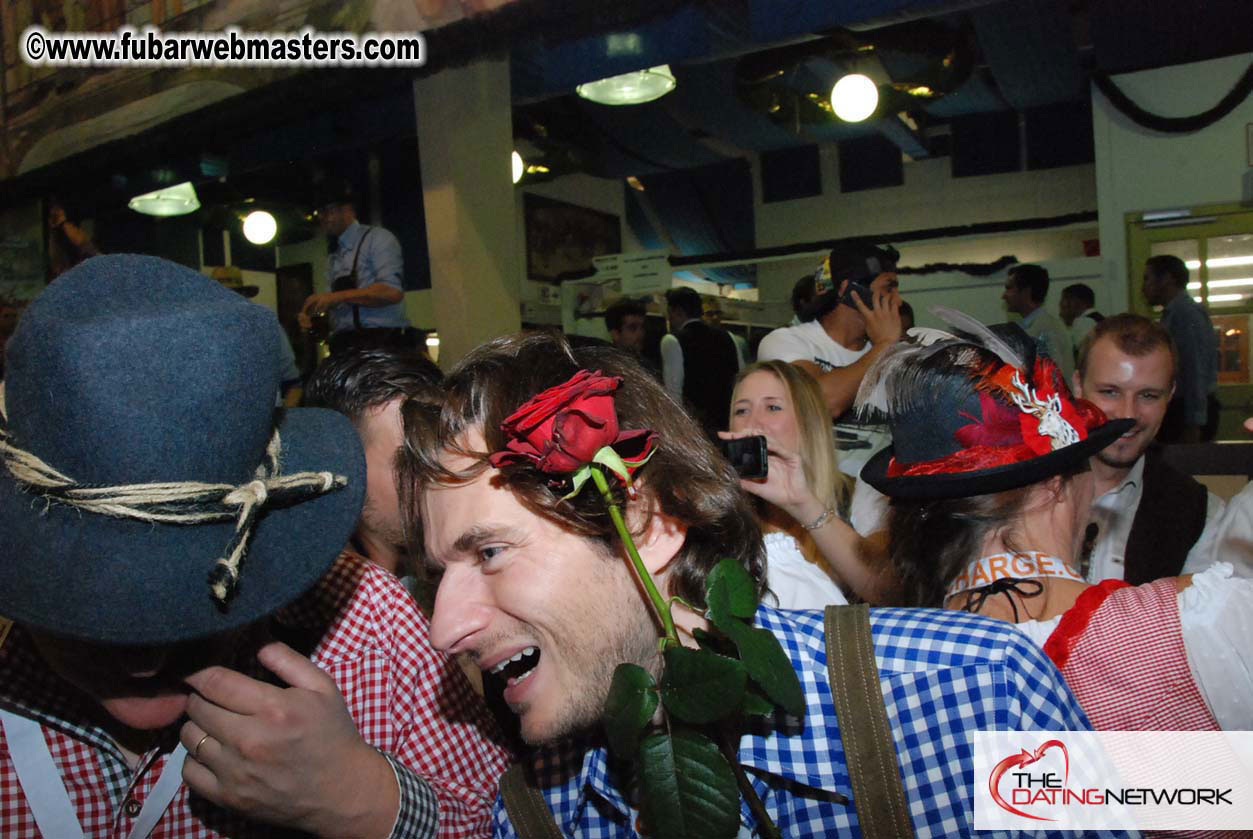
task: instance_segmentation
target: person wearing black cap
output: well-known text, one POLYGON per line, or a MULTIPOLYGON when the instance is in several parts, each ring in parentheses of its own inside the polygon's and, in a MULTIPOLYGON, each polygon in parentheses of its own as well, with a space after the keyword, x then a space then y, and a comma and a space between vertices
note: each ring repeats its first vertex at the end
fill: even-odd
POLYGON ((399 242, 393 234, 378 225, 363 225, 357 220, 351 184, 332 178, 319 186, 317 219, 321 230, 333 242, 327 271, 332 290, 311 294, 305 301, 299 316, 301 327, 310 330, 313 316, 330 313, 330 352, 337 355, 352 346, 403 345, 409 341, 408 322, 404 307, 403 258, 399 242))
POLYGON ((0 429, 0 534, 7 548, 0 568, 0 740, 0 832, 6 837, 147 836, 186 839, 275 835, 273 824, 323 836, 489 835, 489 809, 506 753, 488 738, 495 727, 457 667, 430 647, 425 618, 404 588, 383 570, 341 550, 358 520, 367 476, 361 446, 349 420, 333 411, 315 408, 274 409, 279 376, 276 317, 195 271, 149 256, 117 255, 88 259, 59 277, 29 306, 8 347, 0 429))
POLYGON ((1039 644, 1059 668, 1097 730, 1185 730, 1246 729, 1253 721, 1247 698, 1253 689, 1252 623, 1247 617, 1253 604, 1253 581, 1231 579, 1232 567, 1224 562, 1194 577, 1166 578, 1135 587, 1116 579, 1089 586, 1075 565, 1094 490, 1088 460, 1132 428, 1133 419, 1108 420, 1096 405, 1072 397, 1056 364, 1037 350, 1036 342, 1015 324, 986 328, 969 320, 954 335, 933 331, 887 352, 868 373, 857 402, 887 411, 894 442, 866 463, 862 479, 892 499, 888 520, 891 561, 906 605, 959 609, 1012 622, 1039 644))
POLYGON ((758 348, 758 361, 780 360, 794 363, 810 372, 818 381, 832 418, 839 418, 848 411, 865 372, 884 350, 900 339, 902 332, 899 310, 900 300, 895 269, 898 254, 893 250, 858 241, 846 241, 833 249, 815 274, 815 295, 802 323, 774 330, 763 339, 758 348))

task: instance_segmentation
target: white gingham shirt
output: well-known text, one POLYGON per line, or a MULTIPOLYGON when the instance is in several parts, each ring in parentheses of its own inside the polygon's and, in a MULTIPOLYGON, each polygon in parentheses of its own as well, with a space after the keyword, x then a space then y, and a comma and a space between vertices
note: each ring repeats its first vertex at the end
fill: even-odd
MULTIPOLYGON (((401 806, 392 836, 407 839, 433 836, 462 838, 488 836, 490 809, 499 778, 509 759, 486 709, 457 665, 430 647, 427 622, 408 593, 391 574, 347 551, 309 593, 280 612, 272 624, 274 636, 300 647, 312 646, 311 659, 334 679, 363 738, 386 755, 401 785, 401 806)), ((178 724, 163 732, 164 742, 143 755, 133 772, 114 743, 92 719, 99 711, 92 701, 58 678, 41 662, 21 629, 15 626, 0 650, 0 707, 41 723, 49 748, 86 836, 125 838, 177 742, 178 724)), ((238 839, 277 835, 275 828, 244 820, 192 794, 184 784, 150 835, 152 839, 207 839, 226 835, 238 839)), ((40 835, 17 778, 4 733, 0 729, 0 838, 37 839, 40 835)))
MULTIPOLYGON (((1059 674, 1037 646, 1009 624, 957 611, 910 609, 875 609, 869 614, 881 685, 903 775, 905 791, 917 837, 955 837, 973 835, 973 756, 971 732, 981 729, 1018 730, 1088 730, 1089 724, 1059 674)), ((858 836, 860 830, 828 678, 822 612, 782 612, 763 606, 757 611, 757 625, 775 633, 800 677, 807 703, 803 728, 747 733, 740 741, 739 758, 768 812, 784 837, 858 836)), ((632 812, 612 780, 604 746, 581 742, 539 751, 532 757, 539 785, 564 835, 584 839, 637 836, 632 812)), ((494 811, 494 836, 517 836, 499 797, 494 811)), ((741 805, 741 835, 758 836, 750 809, 741 805)), ((1041 833, 1021 835, 1073 837, 1081 833, 1041 833)))

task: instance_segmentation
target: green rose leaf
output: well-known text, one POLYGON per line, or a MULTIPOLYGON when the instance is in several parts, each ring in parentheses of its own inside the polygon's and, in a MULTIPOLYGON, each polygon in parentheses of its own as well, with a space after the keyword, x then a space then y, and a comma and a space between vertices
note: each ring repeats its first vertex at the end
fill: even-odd
POLYGON ((634 756, 640 736, 652 719, 659 701, 656 684, 652 676, 645 670, 637 665, 625 663, 616 666, 602 718, 605 726, 610 747, 619 757, 626 758, 634 756))
POLYGON ((702 734, 677 728, 672 734, 656 734, 645 737, 640 748, 641 814, 650 835, 663 839, 734 839, 738 833, 740 821, 740 798, 733 771, 714 743, 702 734))
POLYGON ((572 484, 572 490, 561 498, 564 500, 569 500, 578 494, 587 480, 589 479, 593 467, 589 465, 585 465, 578 468, 570 477, 572 484))
POLYGON ((719 562, 708 576, 706 585, 708 612, 710 618, 714 625, 726 632, 723 625, 735 618, 749 619, 755 615, 758 602, 755 587, 751 578, 745 569, 736 561, 727 559, 719 562))
POLYGON ((720 654, 726 649, 730 649, 725 639, 721 637, 708 632, 698 627, 693 629, 693 637, 697 642, 701 649, 720 654))
POLYGON ((739 708, 747 677, 746 669, 741 661, 704 650, 694 650, 682 647, 670 647, 664 653, 665 666, 661 681, 661 697, 667 711, 685 722, 699 725, 715 721, 731 714, 739 708))
POLYGON ((794 668, 775 636, 766 629, 754 628, 735 620, 730 625, 728 634, 736 645, 749 676, 775 704, 794 717, 803 717, 805 708, 804 694, 794 668))
POLYGON ((775 713, 775 705, 759 693, 755 686, 744 691, 742 706, 742 711, 745 715, 769 717, 775 713))

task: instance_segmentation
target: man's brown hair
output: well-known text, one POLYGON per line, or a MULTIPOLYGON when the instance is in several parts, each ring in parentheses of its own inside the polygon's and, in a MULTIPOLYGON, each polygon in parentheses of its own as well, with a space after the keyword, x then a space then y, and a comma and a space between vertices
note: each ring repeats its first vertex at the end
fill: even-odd
POLYGON ((1106 338, 1113 340, 1120 351, 1127 355, 1138 358, 1143 357, 1159 349, 1166 349, 1172 358, 1172 382, 1178 370, 1178 356, 1176 347, 1168 331, 1158 323, 1145 317, 1130 313, 1124 313, 1106 318, 1099 322, 1085 338, 1079 348, 1076 367, 1081 379, 1086 373, 1086 367, 1091 348, 1096 341, 1106 338))
MULTIPOLYGON (((746 568, 757 583, 759 596, 765 587, 764 552, 760 528, 732 467, 712 445, 702 430, 637 362, 613 348, 592 346, 573 348, 561 336, 537 332, 501 337, 480 346, 459 363, 446 380, 445 402, 437 420, 406 416, 406 444, 400 459, 402 503, 414 548, 422 550, 421 524, 415 502, 427 484, 453 485, 473 479, 487 467, 489 454, 504 450, 507 440, 500 424, 521 405, 547 388, 561 385, 582 369, 622 378, 614 397, 621 430, 649 428, 657 433, 657 448, 648 463, 635 473, 640 498, 648 515, 637 524, 641 531, 655 512, 663 513, 687 527, 685 542, 673 564, 671 593, 702 609, 705 604, 705 578, 721 559, 734 559, 746 568), (463 472, 453 473, 439 464, 446 452, 468 457, 475 463, 463 472), (472 452, 463 447, 465 432, 476 427, 482 430, 487 452, 472 452)), ((602 498, 590 485, 571 499, 562 498, 569 488, 528 465, 502 469, 502 478, 529 510, 599 543, 616 556, 623 552, 602 498)), ((625 491, 618 481, 610 481, 621 509, 629 510, 625 491)))

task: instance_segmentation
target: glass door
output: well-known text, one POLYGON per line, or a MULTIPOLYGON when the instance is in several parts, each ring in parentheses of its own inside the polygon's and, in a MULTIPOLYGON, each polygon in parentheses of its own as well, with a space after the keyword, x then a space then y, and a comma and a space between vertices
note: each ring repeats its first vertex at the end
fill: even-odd
POLYGON ((1168 253, 1182 259, 1189 272, 1188 292, 1209 311, 1217 334, 1219 349, 1219 398, 1223 407, 1219 431, 1220 439, 1248 439, 1240 424, 1245 417, 1253 416, 1253 376, 1249 361, 1249 335, 1253 328, 1253 211, 1238 205, 1193 207, 1190 215, 1175 219, 1146 219, 1140 213, 1128 216, 1128 279, 1133 311, 1159 318, 1161 307, 1150 307, 1143 298, 1142 281, 1144 262, 1150 257, 1168 253))

